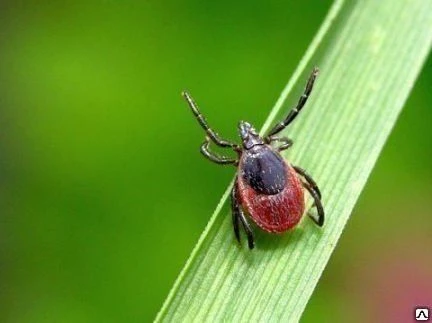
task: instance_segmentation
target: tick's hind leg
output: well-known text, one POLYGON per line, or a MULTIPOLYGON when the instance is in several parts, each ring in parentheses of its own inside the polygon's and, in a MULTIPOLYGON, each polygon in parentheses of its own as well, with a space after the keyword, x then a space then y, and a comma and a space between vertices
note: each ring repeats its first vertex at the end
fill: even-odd
POLYGON ((321 193, 316 183, 310 175, 303 169, 297 166, 292 165, 294 166, 293 167, 297 173, 303 177, 314 191, 316 192, 319 198, 320 200, 321 198, 321 193))
POLYGON ((302 182, 303 185, 306 189, 310 193, 314 200, 314 202, 313 206, 316 206, 318 214, 318 218, 312 217, 314 216, 309 215, 314 222, 319 226, 321 227, 324 223, 325 216, 324 211, 324 209, 321 200, 321 193, 316 183, 310 175, 303 169, 297 166, 293 166, 294 170, 301 176, 306 180, 306 182, 302 182))
POLYGON ((232 216, 234 232, 235 236, 240 244, 240 233, 239 222, 241 222, 247 236, 249 249, 254 249, 254 236, 251 228, 248 222, 240 205, 238 196, 237 191, 237 183, 235 182, 234 186, 231 193, 231 200, 232 216))
POLYGON ((318 218, 308 214, 313 221, 319 226, 323 226, 325 217, 324 209, 319 195, 311 186, 309 183, 307 183, 303 182, 303 185, 306 189, 310 193, 314 200, 314 206, 316 206, 318 215, 318 218))

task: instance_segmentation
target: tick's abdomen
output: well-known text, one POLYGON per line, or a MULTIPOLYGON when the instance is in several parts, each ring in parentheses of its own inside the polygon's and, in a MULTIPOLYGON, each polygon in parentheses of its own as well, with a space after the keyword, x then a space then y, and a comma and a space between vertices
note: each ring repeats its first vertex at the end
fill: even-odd
MULTIPOLYGON (((283 232, 295 226, 300 221, 304 211, 304 196, 302 184, 295 171, 289 164, 284 161, 280 155, 266 147, 266 151, 256 160, 251 160, 252 157, 246 155, 242 156, 239 167, 242 172, 238 178, 236 183, 241 204, 256 224, 266 231, 270 232, 279 233, 283 232), (251 170, 264 170, 267 172, 262 176, 254 176, 251 170), (271 177, 266 173, 271 171, 271 177), (269 165, 270 161, 274 164, 269 165)), ((259 174, 255 171, 255 175, 259 174)))
POLYGON ((279 193, 284 189, 286 181, 286 166, 284 161, 279 154, 274 152, 271 148, 265 145, 258 145, 246 151, 242 154, 241 162, 242 166, 240 175, 256 192, 269 195, 273 195, 279 193))

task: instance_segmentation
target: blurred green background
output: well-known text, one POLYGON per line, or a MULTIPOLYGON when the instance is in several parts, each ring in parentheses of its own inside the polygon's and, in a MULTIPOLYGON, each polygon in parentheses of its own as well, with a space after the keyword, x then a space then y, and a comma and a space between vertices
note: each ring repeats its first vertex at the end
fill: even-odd
MULTIPOLYGON (((33 1, 23 2, 3 1, 0 5, 0 291, 0 322, 147 322, 153 319, 234 173, 231 167, 216 167, 199 156, 199 148, 204 136, 179 94, 183 88, 189 89, 214 127, 227 138, 236 138, 236 121, 244 119, 261 126, 283 87, 295 68, 328 10, 332 1, 230 1, 206 2, 188 1, 91 2, 83 1, 33 1)), ((432 214, 430 203, 432 195, 432 87, 432 63, 429 59, 392 134, 304 316, 304 321, 362 322, 366 320, 394 322, 401 312, 413 312, 413 306, 432 300, 431 272, 432 214)))

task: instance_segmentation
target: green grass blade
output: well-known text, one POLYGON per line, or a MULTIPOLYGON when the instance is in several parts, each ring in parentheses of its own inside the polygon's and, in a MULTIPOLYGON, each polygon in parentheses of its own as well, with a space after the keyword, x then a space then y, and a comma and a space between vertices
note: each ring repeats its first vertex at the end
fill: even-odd
POLYGON ((292 232, 279 236, 271 235, 256 231, 257 248, 251 252, 243 241, 243 248, 237 245, 232 232, 230 211, 225 207, 229 190, 227 190, 158 315, 156 321, 230 321, 235 322, 276 321, 293 322, 298 321, 323 271, 386 140, 429 52, 432 42, 432 2, 423 0, 401 1, 388 0, 376 1, 371 0, 346 3, 342 1, 335 2, 321 28, 271 113, 263 129, 269 128, 275 118, 287 112, 299 95, 313 64, 320 67, 321 73, 310 101, 296 122, 284 133, 296 141, 287 154, 293 164, 304 166, 320 184, 327 216, 324 228, 320 230, 307 218, 292 232))

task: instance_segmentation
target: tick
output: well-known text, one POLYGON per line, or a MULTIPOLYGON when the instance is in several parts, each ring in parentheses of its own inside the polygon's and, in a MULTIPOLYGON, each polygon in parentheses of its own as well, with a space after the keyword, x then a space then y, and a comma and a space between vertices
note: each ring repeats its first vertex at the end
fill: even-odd
POLYGON ((206 138, 201 147, 201 153, 212 162, 223 165, 233 165, 238 168, 234 185, 231 192, 232 219, 235 237, 240 243, 240 223, 247 236, 249 249, 253 249, 255 245, 253 231, 245 215, 247 213, 254 222, 263 230, 272 233, 282 233, 296 226, 300 221, 305 210, 304 187, 314 199, 314 205, 317 210, 317 217, 309 215, 316 224, 321 227, 324 222, 324 211, 321 199, 321 193, 315 181, 305 170, 286 161, 281 157, 280 152, 292 146, 293 141, 287 137, 277 135, 284 129, 293 122, 307 101, 312 91, 314 83, 318 74, 318 69, 314 68, 309 78, 304 91, 297 104, 288 114, 282 122, 276 124, 265 136, 261 137, 250 123, 241 120, 238 125, 239 134, 241 139, 241 145, 222 139, 209 125, 191 96, 186 92, 182 93, 196 118, 201 126, 206 132, 206 138), (210 150, 210 141, 220 147, 232 149, 238 155, 235 159, 218 155, 210 150))

